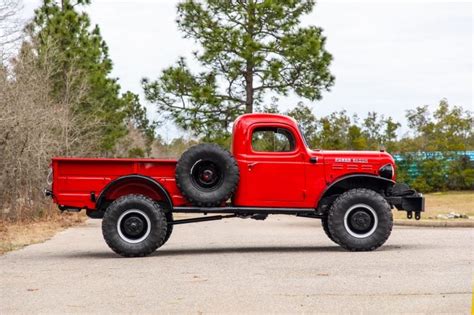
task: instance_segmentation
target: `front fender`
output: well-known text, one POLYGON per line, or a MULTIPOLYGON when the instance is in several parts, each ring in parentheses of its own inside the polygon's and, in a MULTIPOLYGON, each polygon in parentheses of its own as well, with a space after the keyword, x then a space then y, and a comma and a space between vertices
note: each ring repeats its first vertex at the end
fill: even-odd
POLYGON ((393 187, 395 185, 395 181, 378 176, 367 174, 351 174, 339 178, 334 181, 329 185, 326 188, 321 195, 316 206, 318 208, 322 200, 331 196, 341 194, 346 191, 351 189, 358 188, 366 188, 381 192, 386 195, 389 188, 393 187))

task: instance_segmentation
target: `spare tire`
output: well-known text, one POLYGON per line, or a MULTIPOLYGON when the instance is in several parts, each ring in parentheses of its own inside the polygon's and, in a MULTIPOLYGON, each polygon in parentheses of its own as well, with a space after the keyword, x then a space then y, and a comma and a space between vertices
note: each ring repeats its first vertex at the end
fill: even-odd
POLYGON ((239 182, 239 169, 236 161, 230 153, 219 146, 214 144, 198 144, 186 150, 178 161, 176 168, 176 182, 178 187, 185 198, 194 205, 207 207, 218 206, 230 198, 234 192, 239 182))

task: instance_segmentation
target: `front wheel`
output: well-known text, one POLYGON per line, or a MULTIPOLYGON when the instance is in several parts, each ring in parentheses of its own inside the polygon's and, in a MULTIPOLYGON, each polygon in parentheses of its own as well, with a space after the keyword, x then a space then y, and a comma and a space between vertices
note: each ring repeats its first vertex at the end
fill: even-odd
POLYGON ((102 223, 102 230, 105 241, 112 250, 122 256, 129 257, 145 256, 150 254, 163 244, 168 234, 166 214, 160 205, 149 198, 142 195, 126 195, 115 200, 106 210, 102 223))
POLYGON ((347 249, 353 251, 371 251, 383 245, 390 235, 393 224, 393 219, 390 206, 382 196, 373 190, 360 188, 350 190, 344 193, 337 198, 329 210, 328 223, 329 232, 335 242, 347 249))
POLYGON ((321 220, 321 224, 326 235, 329 239, 337 244, 337 243, 331 234, 329 230, 328 220, 328 216, 326 213, 321 220))

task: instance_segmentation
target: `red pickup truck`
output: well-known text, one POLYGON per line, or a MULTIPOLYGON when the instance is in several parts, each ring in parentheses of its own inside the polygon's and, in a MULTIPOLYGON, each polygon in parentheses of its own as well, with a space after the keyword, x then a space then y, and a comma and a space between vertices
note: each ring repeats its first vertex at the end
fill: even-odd
POLYGON ((393 158, 385 151, 340 151, 310 150, 296 121, 288 116, 269 114, 244 114, 234 121, 231 153, 214 144, 200 144, 190 148, 177 160, 145 159, 102 159, 57 157, 52 159, 50 178, 51 187, 45 190, 45 194, 52 197, 62 211, 79 211, 84 208, 90 218, 102 218, 103 237, 111 249, 122 256, 142 256, 150 254, 165 243, 171 235, 174 225, 234 217, 247 217, 263 220, 270 214, 282 214, 321 219, 324 230, 330 239, 348 250, 357 251, 375 250, 389 238, 393 223, 391 209, 396 208, 407 212, 407 217, 419 219, 424 207, 424 198, 406 185, 395 182, 395 164, 393 158), (202 213, 202 217, 174 220, 173 213, 202 213))

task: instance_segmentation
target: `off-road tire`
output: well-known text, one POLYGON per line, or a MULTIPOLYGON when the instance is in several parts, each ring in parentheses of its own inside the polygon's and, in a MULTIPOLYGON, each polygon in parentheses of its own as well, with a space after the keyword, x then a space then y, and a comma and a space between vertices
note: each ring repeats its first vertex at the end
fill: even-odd
POLYGON ((173 217, 171 212, 167 212, 169 213, 166 213, 167 223, 167 228, 165 237, 161 246, 165 244, 169 239, 173 231, 173 225, 169 223, 173 221, 173 217))
POLYGON ((369 189, 360 188, 350 190, 342 194, 335 200, 330 209, 328 219, 328 224, 329 232, 335 242, 344 248, 351 251, 372 251, 384 244, 390 235, 393 225, 393 218, 389 204, 381 194, 369 189), (346 214, 352 207, 356 207, 362 205, 366 206, 375 212, 376 218, 375 230, 369 235, 365 237, 353 237, 354 231, 348 230, 345 223, 346 214))
POLYGON ((169 239, 173 231, 173 224, 171 224, 173 221, 173 214, 168 204, 162 201, 158 201, 157 203, 159 207, 160 207, 164 210, 166 219, 167 221, 167 228, 165 237, 162 244, 160 246, 164 245, 169 239))
MULTIPOLYGON (((166 215, 162 207, 151 199, 145 196, 141 195, 130 194, 119 198, 110 204, 105 213, 102 223, 102 230, 103 236, 107 244, 113 251, 122 256, 127 257, 136 257, 147 256, 153 252, 164 243, 168 232, 166 215), (123 216, 128 211, 137 211, 141 215, 149 219, 149 232, 143 236, 144 239, 136 243, 132 243, 124 239, 124 232, 119 224, 119 220, 124 220, 123 216)), ((147 232, 148 230, 148 223, 145 219, 147 232)))
POLYGON ((328 221, 328 216, 326 213, 321 219, 321 224, 325 233, 330 240, 337 244, 337 243, 333 237, 332 236, 329 230, 328 221))
POLYGON ((230 153, 219 146, 214 144, 199 144, 188 149, 183 154, 177 163, 176 170, 176 182, 178 187, 185 198, 194 205, 207 207, 218 206, 229 199, 236 190, 239 180, 239 169, 236 161, 230 153), (200 175, 199 170, 207 170, 211 169, 211 180, 216 179, 215 182, 210 181, 209 187, 200 175), (211 165, 211 167, 202 165, 206 163, 211 165))

